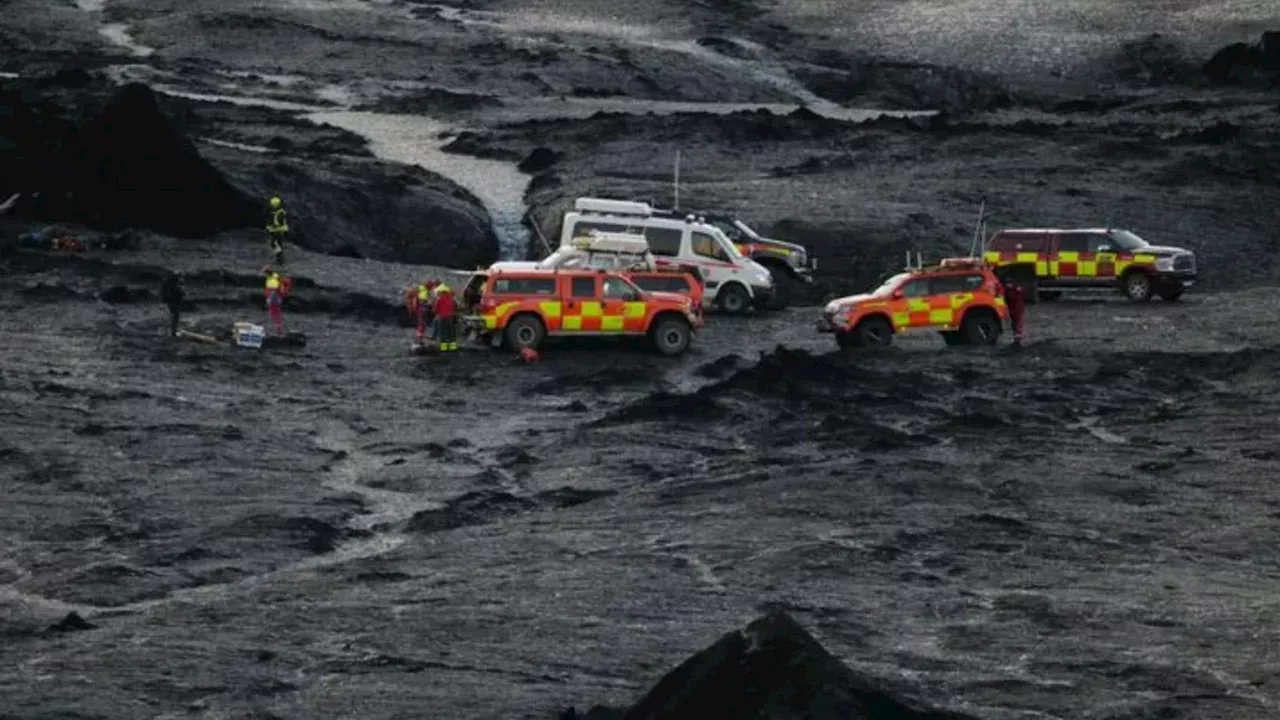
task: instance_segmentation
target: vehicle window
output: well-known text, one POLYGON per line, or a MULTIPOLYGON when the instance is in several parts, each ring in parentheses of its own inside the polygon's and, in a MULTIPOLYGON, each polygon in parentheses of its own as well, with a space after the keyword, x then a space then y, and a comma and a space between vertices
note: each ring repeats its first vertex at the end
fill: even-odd
POLYGON ((498 278, 494 284, 494 294, 521 294, 552 295, 556 294, 556 280, 552 278, 520 278, 498 278))
POLYGON ((692 242, 693 252, 698 255, 711 258, 725 262, 729 262, 729 257, 713 236, 704 233, 696 232, 692 232, 692 242))
POLYGON ((1111 233, 1112 247, 1118 250, 1126 250, 1130 251, 1148 247, 1149 243, 1142 238, 1131 232, 1126 230, 1116 230, 1111 233))
POLYGON ((965 274, 963 275, 952 275, 933 278, 930 282, 930 294, 956 293, 973 291, 982 285, 983 279, 981 275, 975 274, 965 274))
POLYGON ((635 284, 648 291, 664 292, 687 293, 689 289, 687 280, 681 277, 643 277, 634 279, 635 284))
POLYGON ((888 296, 895 290, 898 285, 907 275, 906 273, 901 273, 891 277, 883 282, 878 288, 871 293, 873 296, 882 297, 888 296))
POLYGON ((683 234, 683 230, 667 228, 657 228, 651 227, 645 229, 644 234, 652 254, 662 256, 679 256, 683 234))
POLYGON ((1098 252, 1105 248, 1109 248, 1112 252, 1119 249, 1108 235, 1099 233, 1095 233, 1087 235, 1087 252, 1098 252))
POLYGON ((1038 252, 1043 251, 1047 248, 1049 235, 1042 233, 1041 234, 1029 235, 1012 234, 998 235, 990 241, 989 249, 995 251, 1007 251, 1038 252))
POLYGON ((1091 236, 1087 233, 1065 233, 1060 236, 1059 247, 1059 252, 1089 252, 1090 245, 1089 240, 1091 236))
POLYGON ((723 232, 730 241, 735 243, 745 241, 745 237, 741 230, 735 225, 728 221, 722 220, 711 221, 713 225, 723 232))
POLYGON ((594 298, 596 295, 596 278, 590 277, 580 277, 572 279, 571 288, 571 297, 578 298, 594 298))
POLYGON ((633 295, 636 289, 624 280, 617 277, 606 277, 603 282, 603 296, 606 298, 625 298, 633 295))
POLYGON ((928 278, 920 278, 911 281, 903 285, 901 289, 903 296, 908 298, 921 297, 929 294, 930 284, 928 278))

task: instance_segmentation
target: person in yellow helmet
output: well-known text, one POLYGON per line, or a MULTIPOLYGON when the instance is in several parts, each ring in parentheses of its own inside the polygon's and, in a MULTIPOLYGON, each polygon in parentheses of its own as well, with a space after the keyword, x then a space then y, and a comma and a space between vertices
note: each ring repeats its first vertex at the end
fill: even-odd
POLYGON ((285 334, 282 312, 283 301, 290 293, 292 285, 292 279, 282 276, 270 266, 264 266, 259 273, 265 279, 264 286, 264 295, 268 312, 276 335, 281 336, 285 334))
POLYGON ((438 283, 433 280, 425 280, 416 287, 416 302, 415 306, 417 318, 417 340, 421 344, 424 339, 427 327, 433 324, 433 303, 432 294, 438 283))
POLYGON ((284 242, 288 239, 289 229, 286 212, 281 199, 277 196, 273 196, 270 200, 270 215, 266 227, 269 237, 270 246, 274 256, 274 263, 279 264, 284 264, 284 242))

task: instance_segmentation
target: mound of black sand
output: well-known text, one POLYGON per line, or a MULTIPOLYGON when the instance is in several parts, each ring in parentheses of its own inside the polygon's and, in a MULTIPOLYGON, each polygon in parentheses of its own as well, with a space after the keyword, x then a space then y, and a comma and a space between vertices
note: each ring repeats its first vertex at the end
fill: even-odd
POLYGON ((690 658, 661 679, 644 697, 626 711, 597 707, 582 717, 572 708, 560 716, 565 720, 584 717, 600 720, 794 720, 974 720, 971 716, 923 707, 897 695, 872 678, 853 671, 833 656, 786 613, 778 611, 757 619, 739 631, 728 633, 713 645, 690 658))
POLYGON ((1222 85, 1240 85, 1280 89, 1280 31, 1264 32, 1256 43, 1235 43, 1222 48, 1204 65, 1203 71, 1211 83, 1222 85))
POLYGON ((222 230, 256 224, 260 218, 254 204, 202 158, 192 143, 158 106, 156 97, 147 85, 127 84, 95 111, 96 91, 108 92, 76 74, 65 82, 54 82, 59 76, 0 94, 0 195, 24 193, 14 212, 20 216, 81 222, 100 229, 145 228, 180 237, 203 237, 222 230))
POLYGON ((540 146, 531 151, 525 158, 518 163, 518 170, 527 173, 539 173, 547 170, 562 159, 563 154, 549 148, 540 146))
POLYGON ((1152 34, 1123 44, 1102 74, 1108 79, 1137 85, 1164 85, 1184 83, 1195 76, 1198 70, 1197 65, 1187 58, 1182 49, 1167 37, 1159 34, 1152 34))

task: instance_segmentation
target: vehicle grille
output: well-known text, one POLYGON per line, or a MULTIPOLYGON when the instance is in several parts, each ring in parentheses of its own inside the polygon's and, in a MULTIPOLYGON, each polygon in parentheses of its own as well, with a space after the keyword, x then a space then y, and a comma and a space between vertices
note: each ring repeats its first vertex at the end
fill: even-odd
POLYGON ((1174 270, 1179 272, 1186 271, 1195 271, 1195 259, 1193 255, 1187 254, 1182 254, 1175 256, 1173 266, 1174 270))

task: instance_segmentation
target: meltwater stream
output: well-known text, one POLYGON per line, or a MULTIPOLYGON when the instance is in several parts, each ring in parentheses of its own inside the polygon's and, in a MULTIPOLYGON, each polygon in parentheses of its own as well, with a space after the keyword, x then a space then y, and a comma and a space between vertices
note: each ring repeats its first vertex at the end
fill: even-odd
POLYGON ((521 224, 526 210, 524 195, 531 178, 518 170, 511 162, 446 153, 441 149, 451 141, 454 129, 444 123, 425 116, 388 114, 357 111, 314 112, 305 116, 314 122, 325 123, 351 131, 367 139, 373 152, 381 159, 419 166, 450 179, 474 194, 489 212, 499 242, 502 260, 517 259, 523 256, 529 241, 529 231, 521 224))

